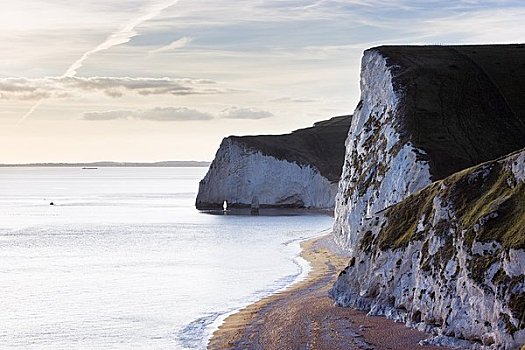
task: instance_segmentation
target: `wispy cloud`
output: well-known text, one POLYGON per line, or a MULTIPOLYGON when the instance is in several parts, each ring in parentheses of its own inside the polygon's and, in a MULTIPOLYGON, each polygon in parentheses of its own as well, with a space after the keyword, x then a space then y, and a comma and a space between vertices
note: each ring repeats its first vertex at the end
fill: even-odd
POLYGON ((239 107, 232 107, 227 109, 226 109, 221 112, 221 117, 229 119, 262 119, 272 117, 275 115, 273 113, 255 108, 239 107))
MULTIPOLYGON (((208 120, 215 119, 214 115, 208 112, 204 112, 194 109, 183 107, 157 107, 150 109, 126 110, 127 109, 119 110, 97 111, 83 113, 82 119, 90 121, 125 120, 135 119, 138 120, 163 121, 185 121, 208 120)), ((255 120, 273 117, 273 113, 256 108, 246 107, 237 107, 233 106, 222 111, 217 115, 221 118, 234 119, 255 120)))
MULTIPOLYGON (((280 112, 300 115, 329 104, 341 109, 353 104, 359 94, 357 87, 360 57, 363 49, 383 44, 468 43, 509 42, 523 41, 525 30, 521 24, 525 8, 522 0, 246 0, 239 1, 219 0, 211 2, 207 0, 179 1, 176 7, 168 8, 176 0, 89 0, 73 6, 62 0, 27 0, 22 3, 34 3, 30 27, 9 12, 9 5, 0 16, 0 46, 4 53, 0 60, 1 76, 31 76, 60 75, 67 66, 65 77, 76 74, 110 76, 174 76, 209 77, 218 81, 228 81, 228 86, 251 91, 235 100, 216 96, 191 98, 195 106, 209 105, 212 110, 219 105, 255 105, 272 110, 263 103, 279 103, 280 112), (307 104, 300 99, 276 101, 291 94, 295 96, 319 96, 318 103, 307 104), (53 25, 46 14, 59 13, 61 27, 53 25), (81 68, 88 58, 96 63, 81 68), (64 31, 76 41, 71 41, 63 36, 64 31), (120 46, 95 57, 98 52, 120 46), (73 19, 85 13, 77 24, 73 19), (169 55, 178 51, 184 55, 169 55), (125 25, 114 31, 121 22, 125 25)), ((179 95, 223 92, 217 87, 159 86, 155 88, 129 88, 121 85, 101 88, 75 87, 70 92, 64 81, 48 90, 42 85, 29 80, 26 90, 0 89, 1 98, 38 101, 47 98, 61 98, 73 95, 84 103, 95 103, 88 94, 84 100, 79 94, 87 92, 122 98, 120 107, 112 102, 111 108, 126 109, 126 97, 159 95, 159 102, 147 101, 161 105, 166 102, 161 95, 179 95)), ((20 17, 28 6, 17 5, 20 17)), ((20 2, 5 0, 13 5, 20 2)))
POLYGON ((447 33, 448 37, 457 38, 455 42, 486 43, 518 43, 522 42, 525 34, 525 26, 522 25, 525 14, 525 7, 519 8, 483 9, 470 13, 466 12, 453 14, 437 18, 427 19, 423 21, 420 32, 425 36, 426 41, 433 40, 438 41, 440 37, 440 33, 447 33))
POLYGON ((175 50, 183 48, 190 44, 192 40, 192 38, 187 37, 183 37, 179 39, 178 39, 167 45, 154 50, 151 50, 150 53, 158 53, 162 52, 175 50))
POLYGON ((49 98, 64 98, 72 96, 80 96, 86 93, 102 93, 107 96, 117 98, 129 94, 136 94, 144 96, 155 95, 191 95, 227 93, 233 91, 219 86, 215 81, 203 79, 192 79, 152 78, 110 77, 47 77, 34 79, 22 78, 6 78, 0 79, 0 99, 37 100, 49 98))
POLYGON ((211 114, 193 109, 182 107, 155 107, 157 108, 142 110, 116 110, 96 112, 87 112, 83 114, 83 119, 90 121, 126 120, 133 119, 164 122, 183 121, 200 121, 214 119, 211 114))
POLYGON ((107 37, 105 41, 100 44, 93 49, 86 52, 69 67, 63 76, 68 77, 72 77, 76 75, 78 70, 82 67, 84 62, 92 55, 99 52, 107 50, 115 46, 129 42, 133 37, 137 35, 135 28, 145 22, 154 18, 166 9, 176 4, 180 0, 168 0, 155 5, 145 11, 145 13, 138 17, 133 19, 121 28, 107 37))
MULTIPOLYGON (((117 31, 112 33, 100 44, 94 48, 86 52, 70 65, 61 78, 68 77, 75 77, 78 71, 89 57, 96 53, 107 50, 115 46, 129 42, 133 37, 137 35, 135 28, 141 24, 157 16, 166 9, 176 4, 180 0, 166 0, 147 9, 144 14, 130 21, 117 31)), ((27 113, 22 116, 18 122, 19 125, 21 123, 26 119, 40 106, 43 101, 39 99, 30 109, 27 113)))

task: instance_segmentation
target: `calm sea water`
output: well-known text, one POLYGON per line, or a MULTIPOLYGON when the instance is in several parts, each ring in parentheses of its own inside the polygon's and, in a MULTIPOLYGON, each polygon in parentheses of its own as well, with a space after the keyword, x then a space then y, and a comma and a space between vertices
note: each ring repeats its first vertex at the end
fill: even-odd
POLYGON ((228 313, 288 285, 305 271, 304 261, 297 257, 299 240, 317 235, 331 227, 332 218, 320 215, 294 216, 265 216, 211 215, 194 210, 194 201, 199 181, 205 173, 205 168, 100 168, 96 170, 83 170, 79 168, 0 168, 0 348, 39 349, 127 349, 131 348, 172 349, 204 349, 212 331, 228 313))

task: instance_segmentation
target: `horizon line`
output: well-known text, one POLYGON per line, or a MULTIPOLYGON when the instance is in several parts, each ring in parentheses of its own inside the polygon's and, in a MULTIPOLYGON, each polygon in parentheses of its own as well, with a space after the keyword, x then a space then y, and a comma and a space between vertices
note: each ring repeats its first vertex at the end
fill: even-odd
POLYGON ((192 165, 198 167, 210 166, 211 161, 195 160, 167 160, 165 161, 154 161, 150 162, 136 161, 104 161, 82 162, 39 162, 17 163, 0 163, 0 167, 28 167, 32 166, 36 167, 55 166, 59 167, 74 166, 87 166, 110 167, 136 167, 140 166, 161 167, 182 167, 192 165))

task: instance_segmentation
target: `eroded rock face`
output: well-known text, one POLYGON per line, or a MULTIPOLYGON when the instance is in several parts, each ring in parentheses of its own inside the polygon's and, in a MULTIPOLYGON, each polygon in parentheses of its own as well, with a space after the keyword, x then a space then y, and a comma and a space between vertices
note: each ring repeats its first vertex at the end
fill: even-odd
POLYGON ((346 143, 346 158, 336 200, 335 211, 336 218, 334 233, 337 241, 351 251, 362 234, 362 228, 365 222, 370 216, 403 199, 409 194, 422 188, 432 182, 428 162, 419 156, 424 152, 417 149, 408 141, 402 138, 398 124, 400 99, 398 93, 394 91, 394 83, 386 60, 379 51, 367 51, 363 58, 361 81, 362 99, 355 112, 346 143))
POLYGON ((366 232, 356 245, 350 264, 340 275, 330 294, 338 304, 368 310, 370 314, 387 316, 436 335, 430 343, 455 344, 470 348, 503 349, 516 349, 525 342, 525 149, 500 160, 487 163, 458 173, 434 183, 381 213, 372 216, 366 223, 366 232))
POLYGON ((351 250, 364 233, 362 226, 366 218, 396 203, 429 184, 468 167, 492 160, 525 147, 525 99, 516 91, 525 91, 525 45, 488 45, 484 46, 423 46, 419 47, 385 46, 366 50, 362 62, 361 85, 361 100, 356 109, 346 144, 346 157, 336 202, 335 236, 339 243, 351 250))
POLYGON ((290 134, 261 136, 233 137, 224 138, 205 178, 200 182, 196 205, 200 209, 222 208, 223 201, 227 201, 229 207, 237 208, 250 207, 252 203, 259 203, 260 207, 332 209, 344 158, 344 141, 348 132, 351 116, 342 116, 318 123, 310 128, 298 130, 290 134))
POLYGON ((516 348, 523 341, 524 265, 523 239, 525 235, 524 200, 524 152, 519 152, 502 161, 493 161, 525 147, 525 98, 516 91, 525 91, 525 45, 496 45, 492 46, 415 47, 389 46, 366 50, 362 61, 361 84, 361 100, 356 109, 346 143, 346 156, 336 201, 334 233, 336 240, 353 255, 348 268, 342 272, 330 295, 341 305, 357 307, 400 320, 411 326, 433 332, 439 336, 435 341, 443 343, 450 341, 465 347, 516 348))

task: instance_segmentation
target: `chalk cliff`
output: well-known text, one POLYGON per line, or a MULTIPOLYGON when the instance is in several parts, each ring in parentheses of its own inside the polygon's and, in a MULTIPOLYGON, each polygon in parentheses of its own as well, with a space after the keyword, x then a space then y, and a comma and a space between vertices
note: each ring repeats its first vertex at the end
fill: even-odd
POLYGON ((239 137, 233 136, 224 139, 219 148, 206 176, 200 183, 196 203, 197 209, 207 209, 222 208, 223 201, 227 201, 229 207, 238 208, 249 207, 254 200, 262 207, 289 208, 308 208, 329 209, 334 207, 334 201, 343 163, 345 149, 344 145, 352 116, 341 116, 317 123, 313 127, 297 130, 289 134, 239 137))
POLYGON ((525 257, 523 238, 525 234, 524 193, 523 186, 524 151, 498 161, 494 160, 525 147, 525 45, 490 45, 486 46, 385 46, 366 50, 362 61, 361 84, 362 96, 354 114, 346 144, 346 157, 336 199, 334 233, 336 240, 354 256, 330 293, 340 305, 357 307, 394 318, 442 336, 434 340, 442 341, 450 336, 465 340, 464 347, 514 349, 524 340, 524 277, 525 257))
POLYGON ((463 348, 483 348, 514 349, 525 343, 525 149, 497 161, 488 162, 452 175, 429 186, 381 212, 374 214, 366 224, 366 232, 357 243, 349 265, 340 275, 330 293, 338 304, 368 310, 374 315, 385 315, 427 332, 433 332, 436 336, 430 343, 459 345, 463 348))
POLYGON ((375 213, 400 201, 410 194, 457 171, 502 156, 525 146, 525 99, 522 94, 525 89, 525 45, 493 45, 489 46, 423 46, 419 47, 385 46, 366 50, 362 61, 361 84, 361 100, 356 108, 346 144, 346 157, 336 202, 336 223, 334 229, 338 242, 351 250, 363 233, 363 224, 375 213))

